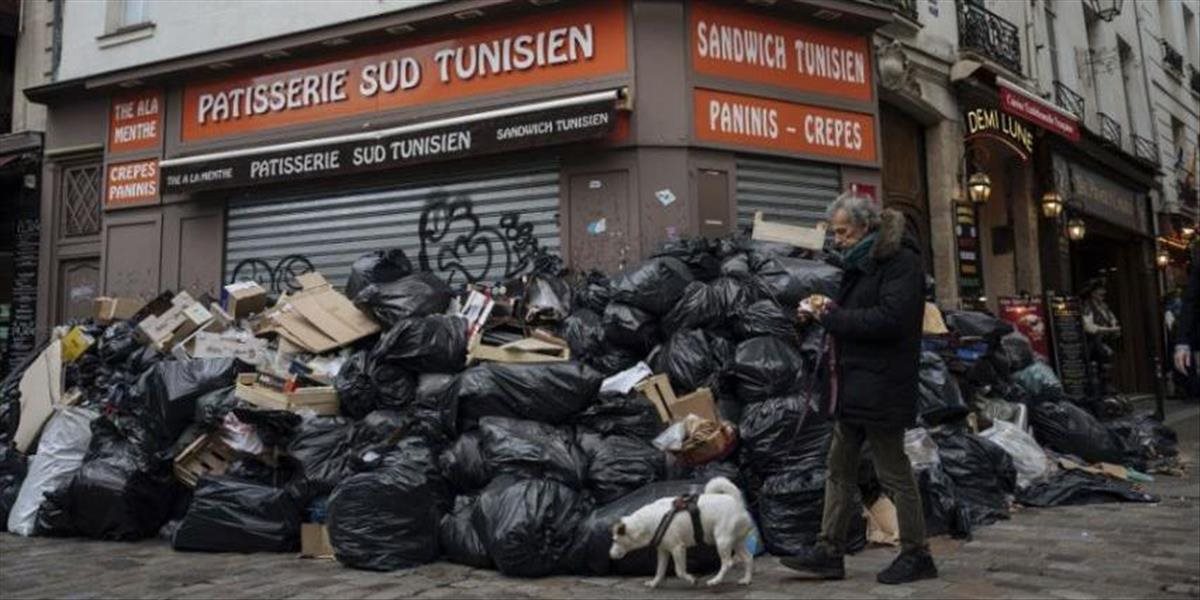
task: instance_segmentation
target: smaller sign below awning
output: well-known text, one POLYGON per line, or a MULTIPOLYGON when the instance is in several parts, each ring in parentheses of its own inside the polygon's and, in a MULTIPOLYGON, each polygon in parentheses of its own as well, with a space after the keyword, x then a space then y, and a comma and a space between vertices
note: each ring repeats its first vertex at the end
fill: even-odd
POLYGON ((617 102, 620 89, 527 104, 374 131, 164 160, 160 164, 163 193, 181 193, 328 177, 400 168, 417 164, 602 138, 613 131, 617 123, 617 102))
POLYGON ((999 90, 1000 106, 1004 112, 1023 119, 1074 142, 1080 141, 1080 122, 1077 117, 1030 93, 1015 83, 998 76, 996 80, 999 90))

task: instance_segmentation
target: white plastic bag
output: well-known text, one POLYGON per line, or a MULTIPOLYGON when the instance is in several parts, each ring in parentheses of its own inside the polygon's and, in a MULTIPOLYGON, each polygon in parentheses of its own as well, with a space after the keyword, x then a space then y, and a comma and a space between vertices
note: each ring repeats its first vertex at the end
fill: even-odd
POLYGON ((243 422, 231 411, 224 418, 221 430, 221 437, 225 444, 234 450, 254 455, 260 454, 264 449, 264 445, 257 433, 254 426, 243 422))
POLYGON ((90 422, 98 416, 91 410, 75 407, 64 407, 53 415, 41 434, 37 454, 30 459, 28 472, 8 517, 7 527, 10 532, 24 536, 33 535, 38 511, 46 493, 54 491, 71 479, 81 466, 91 439, 90 422))
POLYGON ((1000 446, 1012 457, 1017 473, 1017 483, 1019 488, 1024 488, 1048 474, 1051 468, 1051 464, 1044 451, 1032 436, 1024 431, 1018 426, 1002 420, 994 420, 991 428, 980 432, 980 436, 993 442, 1000 446))
POLYGON ((924 428, 914 428, 905 431, 905 451, 914 470, 920 470, 940 463, 937 444, 924 428))

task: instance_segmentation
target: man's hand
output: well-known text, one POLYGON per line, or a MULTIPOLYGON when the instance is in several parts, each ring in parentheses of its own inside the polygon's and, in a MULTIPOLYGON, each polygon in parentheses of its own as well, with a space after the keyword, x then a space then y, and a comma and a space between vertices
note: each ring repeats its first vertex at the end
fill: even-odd
POLYGON ((1192 351, 1189 345, 1185 344, 1180 344, 1176 346, 1174 357, 1174 364, 1176 369, 1181 373, 1186 375, 1192 364, 1192 351))
POLYGON ((827 313, 831 306, 831 299, 825 296, 818 294, 814 294, 803 300, 797 308, 797 317, 802 324, 814 319, 819 321, 822 316, 827 313))

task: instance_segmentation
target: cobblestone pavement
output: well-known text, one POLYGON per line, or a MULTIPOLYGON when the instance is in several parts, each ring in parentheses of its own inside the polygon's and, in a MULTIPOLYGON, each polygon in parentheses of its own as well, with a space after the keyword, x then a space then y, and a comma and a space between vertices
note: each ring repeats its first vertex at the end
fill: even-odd
POLYGON ((1156 505, 1117 504, 1020 510, 1008 521, 978 529, 972 542, 936 539, 933 548, 942 578, 898 587, 876 585, 873 576, 893 558, 894 549, 871 549, 848 560, 848 579, 836 582, 797 581, 774 558, 759 558, 753 585, 747 588, 730 583, 716 588, 689 588, 677 579, 668 579, 663 590, 644 589, 641 578, 554 577, 532 580, 507 578, 492 572, 442 563, 391 573, 362 572, 340 567, 336 562, 298 559, 288 555, 255 555, 176 553, 160 540, 131 544, 18 537, 0 533, 0 598, 170 597, 175 598, 237 597, 241 598, 336 597, 386 598, 411 596, 435 598, 592 598, 635 597, 686 598, 709 596, 752 599, 803 598, 1047 597, 1052 598, 1200 598, 1200 485, 1195 466, 1200 464, 1200 409, 1194 405, 1169 411, 1169 422, 1180 434, 1182 446, 1193 466, 1185 479, 1160 478, 1147 488, 1163 497, 1156 505))

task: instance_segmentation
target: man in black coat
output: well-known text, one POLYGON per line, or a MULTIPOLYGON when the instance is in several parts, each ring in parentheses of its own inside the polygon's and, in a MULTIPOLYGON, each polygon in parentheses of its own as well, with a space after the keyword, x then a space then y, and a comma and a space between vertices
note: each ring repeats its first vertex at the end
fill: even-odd
POLYGON ((1200 365, 1197 365, 1197 354, 1200 350, 1200 259, 1200 255, 1194 255, 1180 313, 1174 355, 1174 363, 1177 370, 1187 378, 1188 386, 1186 393, 1188 397, 1200 396, 1200 390, 1195 389, 1193 369, 1200 369, 1200 365))
POLYGON ((801 319, 818 319, 832 338, 829 390, 830 403, 837 420, 829 452, 822 529, 818 543, 798 556, 783 558, 783 565, 824 578, 844 579, 844 547, 850 519, 858 515, 855 501, 860 453, 864 441, 870 442, 872 460, 881 483, 896 506, 902 551, 895 561, 876 578, 880 583, 897 584, 938 576, 927 546, 919 490, 904 448, 904 430, 915 425, 924 302, 924 274, 918 244, 906 234, 904 215, 894 210, 881 210, 869 199, 845 193, 829 207, 828 214, 836 245, 841 253, 844 271, 837 299, 809 298, 799 308, 801 319))

